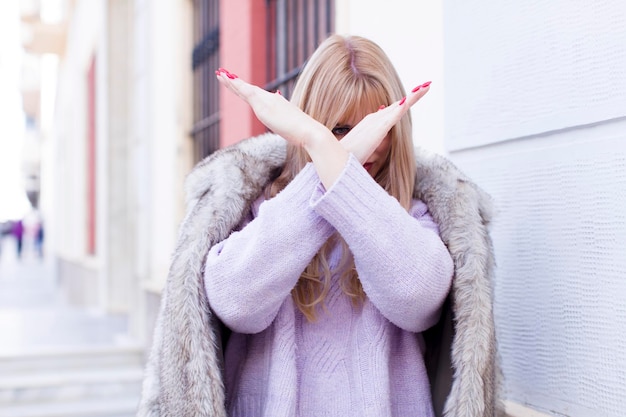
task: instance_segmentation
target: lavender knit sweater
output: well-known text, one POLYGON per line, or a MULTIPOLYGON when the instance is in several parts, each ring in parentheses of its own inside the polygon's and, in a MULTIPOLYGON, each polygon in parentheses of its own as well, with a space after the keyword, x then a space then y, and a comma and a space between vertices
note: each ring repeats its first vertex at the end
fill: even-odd
MULTIPOLYGON (((434 324, 450 287, 453 270, 452 260, 424 203, 415 200, 408 213, 372 179, 352 155, 341 175, 329 190, 325 192, 313 165, 307 165, 281 193, 253 209, 250 222, 210 250, 206 264, 205 284, 208 300, 215 313, 233 332, 225 351, 227 407, 230 416, 255 416, 433 416, 428 381, 422 358, 422 339, 419 333, 434 324), (338 272, 333 278, 330 291, 326 298, 326 310, 319 310, 317 322, 308 322, 294 304, 290 294, 301 273, 324 242, 335 232, 341 234, 353 253, 358 274, 368 298, 362 306, 355 307, 339 287, 338 272)), ((335 267, 341 255, 341 246, 336 246, 330 257, 331 267, 335 267)))

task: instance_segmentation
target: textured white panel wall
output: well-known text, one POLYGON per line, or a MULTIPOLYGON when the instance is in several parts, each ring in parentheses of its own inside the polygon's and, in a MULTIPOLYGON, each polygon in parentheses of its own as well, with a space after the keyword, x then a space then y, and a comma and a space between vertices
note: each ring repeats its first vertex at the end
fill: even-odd
POLYGON ((622 417, 626 415, 626 3, 621 0, 577 1, 564 0, 511 2, 446 0, 444 4, 445 144, 454 162, 493 196, 499 211, 492 228, 498 266, 495 291, 496 326, 504 374, 506 398, 552 415, 578 417, 622 417))
POLYGON ((446 147, 450 150, 490 143, 624 116, 626 111, 626 3, 622 0, 584 0, 470 1, 448 0, 444 2, 446 99, 446 147))
POLYGON ((550 136, 510 142, 476 151, 456 153, 454 162, 494 197, 498 211, 492 230, 498 266, 495 294, 497 334, 503 365, 507 398, 556 415, 583 417, 623 417, 626 412, 626 122, 622 120, 550 136))

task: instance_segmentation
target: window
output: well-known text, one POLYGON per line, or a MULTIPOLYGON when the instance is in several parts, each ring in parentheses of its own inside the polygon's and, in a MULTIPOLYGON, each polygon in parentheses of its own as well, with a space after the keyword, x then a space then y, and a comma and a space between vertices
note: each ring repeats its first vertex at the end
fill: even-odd
POLYGON ((192 57, 193 80, 194 92, 193 102, 194 123, 191 134, 194 142, 194 160, 198 161, 219 148, 220 125, 219 104, 219 86, 213 71, 219 67, 219 0, 194 0, 194 47, 192 57))
POLYGON ((334 30, 334 0, 267 0, 267 47, 268 55, 267 66, 268 82, 265 86, 267 90, 272 91, 279 89, 284 96, 290 97, 297 77, 300 73, 305 62, 319 44, 323 40, 334 30))
MULTIPOLYGON (((334 0, 255 0, 265 1, 266 37, 267 52, 265 63, 259 66, 266 65, 267 82, 265 88, 271 91, 279 89, 284 96, 290 97, 295 81, 301 70, 304 63, 323 39, 334 30, 334 0)), ((219 84, 213 72, 219 67, 220 43, 220 0, 194 0, 194 46, 192 58, 194 93, 194 125, 191 133, 194 141, 194 158, 196 162, 217 150, 220 145, 220 118, 219 108, 220 96, 219 84)), ((252 54, 252 51, 236 51, 242 54, 252 54)))

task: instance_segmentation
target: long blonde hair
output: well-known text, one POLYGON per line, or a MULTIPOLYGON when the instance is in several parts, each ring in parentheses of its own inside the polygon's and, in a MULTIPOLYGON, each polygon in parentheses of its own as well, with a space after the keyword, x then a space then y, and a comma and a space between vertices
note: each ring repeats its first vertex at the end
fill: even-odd
MULTIPOLYGON (((380 105, 387 105, 400 99, 406 94, 401 81, 389 59, 381 48, 373 42, 361 37, 332 35, 319 46, 306 64, 295 85, 291 101, 312 117, 330 129, 347 120, 361 120, 366 114, 376 111, 380 105)), ((336 270, 344 271, 339 281, 342 289, 356 305, 366 298, 357 274, 352 256, 345 242, 336 234, 323 245, 302 274, 292 293, 293 300, 309 321, 316 321, 316 307, 323 303, 329 290, 332 273, 328 260, 329 253, 338 241, 343 246, 342 257, 336 270)), ((390 130, 390 150, 383 168, 376 174, 375 180, 406 209, 410 207, 415 179, 415 164, 410 113, 408 113, 390 130)), ((271 183, 266 191, 266 197, 271 198, 284 188, 310 160, 305 150, 288 144, 286 163, 280 175, 271 183)))

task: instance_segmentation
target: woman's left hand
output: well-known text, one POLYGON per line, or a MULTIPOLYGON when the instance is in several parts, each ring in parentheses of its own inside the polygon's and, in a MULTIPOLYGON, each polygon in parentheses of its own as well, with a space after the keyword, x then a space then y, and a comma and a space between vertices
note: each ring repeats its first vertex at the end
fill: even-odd
POLYGON ((349 132, 341 141, 342 146, 350 153, 352 153, 361 163, 365 163, 367 160, 380 144, 394 125, 409 111, 409 109, 429 91, 430 81, 413 89, 405 98, 366 116, 356 125, 349 132))

